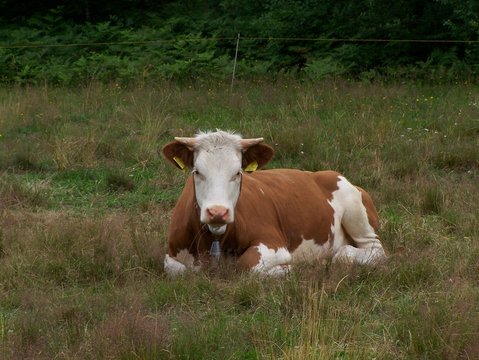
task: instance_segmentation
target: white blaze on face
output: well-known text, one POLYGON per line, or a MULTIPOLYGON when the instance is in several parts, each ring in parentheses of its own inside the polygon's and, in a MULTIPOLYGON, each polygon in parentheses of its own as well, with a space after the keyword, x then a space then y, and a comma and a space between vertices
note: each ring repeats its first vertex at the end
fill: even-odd
POLYGON ((234 220, 234 209, 240 193, 241 179, 242 170, 241 165, 241 161, 242 155, 239 136, 233 135, 212 137, 206 134, 198 136, 198 144, 195 150, 194 167, 193 171, 196 199, 200 209, 200 221, 211 226, 220 228, 227 223, 232 223, 234 220))

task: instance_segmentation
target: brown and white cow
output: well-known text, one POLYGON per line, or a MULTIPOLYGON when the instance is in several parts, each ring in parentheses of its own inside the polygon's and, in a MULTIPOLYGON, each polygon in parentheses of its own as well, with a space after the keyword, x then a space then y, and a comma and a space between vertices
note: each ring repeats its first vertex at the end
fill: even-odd
POLYGON ((373 264, 385 258, 385 253, 377 235, 379 222, 376 210, 370 196, 362 189, 353 185, 341 175, 332 171, 311 172, 289 169, 264 170, 248 173, 244 170, 250 164, 260 167, 266 164, 273 156, 273 149, 262 143, 263 139, 243 139, 238 135, 219 131, 199 134, 191 138, 178 138, 163 147, 164 156, 178 167, 190 169, 192 173, 174 209, 168 237, 168 252, 164 261, 165 271, 171 275, 181 274, 187 269, 198 270, 207 255, 214 241, 219 240, 222 252, 238 256, 239 267, 258 273, 274 275, 288 272, 293 262, 331 257, 333 262, 338 260, 352 263, 373 264))

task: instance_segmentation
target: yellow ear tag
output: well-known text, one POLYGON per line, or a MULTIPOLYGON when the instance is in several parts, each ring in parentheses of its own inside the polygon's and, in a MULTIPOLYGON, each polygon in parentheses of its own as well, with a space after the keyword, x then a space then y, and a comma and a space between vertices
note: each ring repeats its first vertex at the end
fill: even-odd
POLYGON ((185 165, 181 159, 177 157, 173 157, 173 159, 180 168, 181 170, 185 170, 186 166, 185 165))
POLYGON ((258 166, 258 162, 256 160, 252 162, 243 170, 246 172, 253 172, 257 170, 258 166))

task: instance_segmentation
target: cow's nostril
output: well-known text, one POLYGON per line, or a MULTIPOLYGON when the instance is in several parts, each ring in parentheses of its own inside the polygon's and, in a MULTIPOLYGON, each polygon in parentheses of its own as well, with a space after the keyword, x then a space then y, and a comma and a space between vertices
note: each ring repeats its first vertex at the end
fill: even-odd
POLYGON ((225 220, 227 219, 229 214, 229 210, 227 209, 226 208, 222 215, 221 216, 222 219, 225 220))

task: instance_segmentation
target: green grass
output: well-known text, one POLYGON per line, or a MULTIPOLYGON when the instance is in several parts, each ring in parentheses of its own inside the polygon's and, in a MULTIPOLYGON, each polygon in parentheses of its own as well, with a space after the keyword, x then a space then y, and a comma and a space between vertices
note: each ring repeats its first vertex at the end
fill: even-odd
POLYGON ((170 83, 144 87, 93 84, 80 88, 0 88, 0 357, 6 359, 314 359, 468 359, 479 358, 479 187, 479 90, 466 83, 445 85, 352 83, 338 80, 318 83, 280 82, 239 83, 232 95, 225 84, 180 87, 170 83), (317 264, 300 266, 286 279, 263 279, 237 272, 233 261, 222 261, 218 267, 177 279, 166 278, 162 266, 171 211, 187 177, 160 157, 161 146, 176 136, 189 136, 199 131, 218 128, 236 130, 246 136, 262 136, 277 149, 271 167, 293 167, 307 170, 336 169, 373 194, 381 219, 380 236, 389 255, 389 262, 375 268, 317 264))

